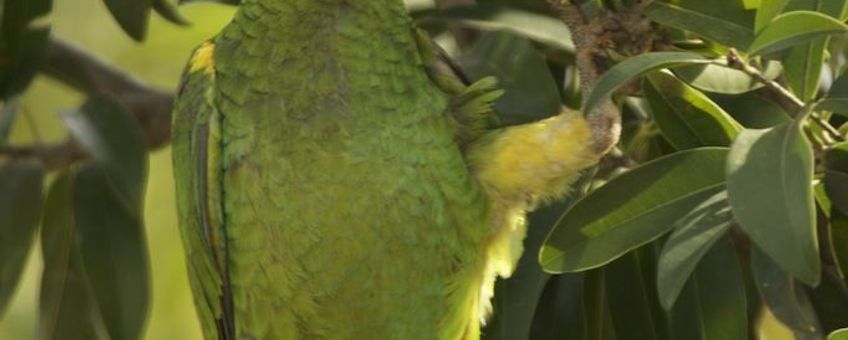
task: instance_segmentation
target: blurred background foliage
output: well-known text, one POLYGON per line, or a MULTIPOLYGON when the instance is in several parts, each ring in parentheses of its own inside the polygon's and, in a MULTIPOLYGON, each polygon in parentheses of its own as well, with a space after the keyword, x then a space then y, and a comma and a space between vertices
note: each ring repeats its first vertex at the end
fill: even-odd
MULTIPOLYGON (((149 31, 144 42, 135 42, 122 31, 101 1, 55 0, 52 17, 52 33, 73 43, 149 84, 165 89, 175 89, 184 65, 192 49, 201 42, 218 32, 228 21, 234 12, 234 7, 205 2, 187 4, 180 7, 180 13, 191 22, 191 26, 177 26, 156 15, 151 16, 149 31)), ((152 286, 150 312, 145 339, 200 339, 200 334, 189 291, 181 243, 176 221, 170 151, 167 147, 150 153, 148 181, 144 206, 147 238, 149 249, 152 286)), ((68 134, 58 114, 61 110, 80 106, 85 100, 85 96, 45 76, 38 76, 22 99, 21 108, 31 120, 18 118, 10 136, 12 143, 28 143, 33 141, 54 142, 64 140, 68 134)), ((0 320, 0 339, 35 339, 40 271, 42 265, 41 252, 35 247, 31 252, 26 271, 11 305, 0 320)))

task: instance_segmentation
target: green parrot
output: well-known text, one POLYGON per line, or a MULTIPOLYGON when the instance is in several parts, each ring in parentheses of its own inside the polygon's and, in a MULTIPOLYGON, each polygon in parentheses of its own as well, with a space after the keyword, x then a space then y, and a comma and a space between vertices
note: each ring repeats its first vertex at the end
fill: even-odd
POLYGON ((179 218, 196 307, 206 339, 477 339, 490 307, 494 279, 510 275, 522 250, 526 212, 542 201, 563 194, 576 173, 597 163, 601 153, 592 147, 592 130, 582 115, 572 110, 539 122, 491 130, 492 103, 501 93, 489 77, 469 85, 427 37, 416 29, 401 0, 244 0, 231 22, 220 33, 197 48, 188 63, 178 95, 173 124, 173 156, 179 218))

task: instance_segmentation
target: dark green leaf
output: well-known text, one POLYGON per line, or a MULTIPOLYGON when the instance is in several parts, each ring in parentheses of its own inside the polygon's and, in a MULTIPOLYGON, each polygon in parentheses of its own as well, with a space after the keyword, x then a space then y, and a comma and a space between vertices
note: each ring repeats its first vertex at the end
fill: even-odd
POLYGON ((0 166, 0 316, 1 318, 15 290, 21 273, 24 267, 35 232, 35 228, 41 212, 41 201, 43 171, 39 163, 30 161, 25 162, 11 162, 0 166))
POLYGON ((73 175, 64 172, 53 183, 46 197, 41 233, 41 245, 44 263, 40 295, 38 338, 42 340, 86 339, 102 339, 102 320, 99 311, 93 301, 92 291, 83 268, 76 239, 73 211, 72 192, 73 175))
MULTIPOLYGON (((726 94, 742 94, 760 88, 764 85, 744 72, 721 65, 713 64, 708 64, 704 65, 692 65, 673 68, 674 74, 694 87, 704 91, 726 94)), ((781 64, 777 62, 768 62, 765 66, 763 72, 767 79, 774 79, 781 75, 782 69, 781 64)))
POLYGON ((664 72, 656 72, 647 76, 647 80, 644 84, 643 89, 652 109, 654 119, 666 139, 679 150, 688 149, 703 146, 729 146, 732 140, 743 129, 738 123, 705 95, 699 91, 687 85, 672 75, 664 72))
POLYGON ((673 339, 710 340, 748 340, 746 294, 742 271, 731 239, 726 235, 718 240, 710 251, 706 253, 689 280, 670 314, 670 322, 673 339))
MULTIPOLYGON (((120 102, 106 95, 92 95, 79 111, 66 111, 62 113, 62 117, 75 139, 107 173, 112 184, 128 207, 139 208, 141 204, 147 167, 146 151, 142 134, 137 122, 120 102)), ((140 214, 140 210, 133 213, 140 214)))
POLYGON ((548 67, 544 57, 531 42, 526 39, 508 32, 490 32, 481 37, 470 52, 459 60, 470 78, 476 80, 489 76, 497 76, 499 88, 506 90, 504 94, 494 105, 504 124, 509 125, 538 120, 557 114, 561 109, 561 102, 556 83, 548 67))
POLYGON ((792 11, 778 16, 761 30, 747 50, 751 55, 767 54, 832 34, 848 32, 848 26, 833 18, 820 13, 809 11, 792 11))
POLYGON ((834 271, 825 271, 820 285, 814 288, 807 287, 808 295, 813 306, 824 333, 828 333, 842 327, 848 326, 848 288, 846 288, 845 283, 834 271))
POLYGON ((844 215, 848 215, 848 142, 842 142, 831 147, 825 155, 825 180, 824 178, 825 189, 830 200, 834 207, 840 211, 844 215))
POLYGON ((241 2, 241 0, 178 0, 178 4, 192 3, 197 2, 205 2, 218 3, 228 5, 239 5, 241 2))
POLYGON ((562 217, 543 245, 540 255, 540 262, 545 270, 552 273, 575 272, 602 266, 629 251, 658 237, 669 230, 675 222, 723 187, 724 181, 723 167, 727 153, 727 148, 702 148, 684 151, 654 160, 613 179, 581 200, 562 217))
POLYGON ((627 254, 605 266, 605 286, 610 311, 616 334, 626 335, 625 339, 638 339, 642 340, 663 339, 668 339, 668 329, 664 311, 659 306, 655 293, 653 279, 655 275, 652 265, 656 259, 650 254, 654 251, 648 246, 627 254))
POLYGON ((802 133, 800 122, 794 122, 763 130, 745 130, 738 137, 731 148, 727 166, 727 187, 732 209, 742 228, 752 240, 788 272, 805 282, 813 285, 818 282, 820 271, 814 213, 814 202, 812 186, 813 170, 813 157, 811 144, 802 133))
POLYGON ((585 340, 608 340, 615 339, 614 330, 609 313, 606 289, 604 267, 584 272, 583 299, 583 308, 585 336, 585 340))
POLYGON ((727 231, 733 218, 729 205, 726 192, 723 191, 706 200, 687 215, 675 223, 674 231, 664 245, 658 264, 657 290, 661 304, 666 310, 670 310, 687 280, 703 257, 717 240, 727 231))
POLYGON ((103 0, 106 6, 120 26, 129 36, 138 41, 144 40, 146 34, 150 10, 152 6, 152 0, 103 0))
POLYGON ((583 109, 584 114, 589 114, 599 104, 610 97, 615 90, 629 82, 633 79, 646 73, 652 71, 659 69, 690 64, 702 64, 712 62, 697 54, 685 52, 657 52, 655 53, 649 53, 626 59, 610 69, 599 78, 598 82, 585 102, 583 109))
POLYGON ((75 179, 73 192, 74 214, 81 257, 98 306, 102 313, 105 326, 112 339, 140 339, 149 304, 149 273, 146 244, 141 222, 135 213, 122 204, 111 189, 104 171, 92 164, 82 166, 75 179))
POLYGON ((18 0, 16 1, 4 1, 0 10, 0 25, 2 29, 0 33, 0 99, 4 99, 22 92, 29 84, 41 64, 50 31, 50 27, 44 19, 50 12, 52 8, 52 0, 18 0))
MULTIPOLYGON (((833 254, 840 272, 844 274, 848 274, 848 217, 835 210, 831 210, 830 223, 831 230, 830 234, 831 238, 831 243, 833 247, 833 254)), ((847 278, 843 277, 843 281, 847 278)))
POLYGON ((544 44, 569 52, 574 52, 574 45, 571 38, 570 32, 565 24, 560 19, 522 10, 495 5, 481 5, 472 6, 460 6, 443 9, 429 9, 412 11, 411 15, 422 25, 427 25, 434 22, 448 22, 457 23, 467 27, 486 30, 506 30, 544 44))
POLYGON ((535 312, 529 339, 534 340, 555 340, 567 338, 576 338, 579 333, 579 338, 585 338, 584 293, 584 273, 551 276, 540 297, 535 312))
POLYGON ((817 104, 816 110, 824 110, 843 115, 848 116, 848 75, 842 73, 834 82, 829 90, 827 95, 824 100, 817 104))
POLYGON ((821 332, 812 306, 805 292, 793 277, 783 270, 765 254, 756 247, 751 247, 751 267, 757 288, 763 301, 777 319, 795 331, 804 334, 816 334, 821 332))
MULTIPOLYGON (((718 12, 724 9, 733 10, 731 5, 726 2, 716 3, 712 1, 701 1, 704 7, 692 8, 696 6, 678 5, 660 1, 654 1, 647 8, 645 14, 651 19, 661 24, 694 33, 703 37, 727 46, 739 48, 746 48, 754 39, 754 33, 750 26, 736 18, 726 16, 724 12, 718 12)), ((693 5, 696 1, 689 1, 693 5)))
POLYGON ((791 121, 790 115, 781 107, 773 102, 763 98, 753 93, 747 93, 740 95, 713 95, 711 98, 745 127, 755 129, 768 128, 787 123, 791 121))
POLYGON ((181 16, 179 12, 174 5, 173 6, 169 0, 153 0, 152 6, 155 11, 164 18, 169 21, 176 24, 183 25, 187 25, 190 23, 186 19, 181 16))

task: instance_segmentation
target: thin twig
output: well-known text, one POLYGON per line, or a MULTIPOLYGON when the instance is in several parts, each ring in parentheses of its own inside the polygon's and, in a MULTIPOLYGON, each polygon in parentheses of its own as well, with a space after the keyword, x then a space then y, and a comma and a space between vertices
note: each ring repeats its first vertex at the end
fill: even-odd
MULTIPOLYGON (((805 103, 790 91, 775 81, 767 77, 758 69, 752 66, 733 49, 728 52, 727 59, 727 65, 745 73, 764 85, 767 90, 781 99, 783 99, 775 101, 787 111, 794 116, 800 114, 806 107, 805 103)), ((812 121, 821 127, 831 138, 841 141, 845 140, 841 133, 819 116, 814 114, 810 114, 812 121)))
MULTIPOLYGON (((111 94, 122 102, 136 118, 143 132, 148 149, 155 149, 164 145, 170 140, 170 132, 171 112, 174 100, 174 93, 153 88, 131 77, 121 70, 109 65, 90 54, 66 42, 51 37, 48 43, 41 72, 81 92, 90 94, 97 93, 111 94)), ((39 160, 48 171, 63 168, 85 157, 85 152, 70 138, 63 142, 48 145, 38 144, 22 146, 8 146, 0 147, 0 158, 33 158, 39 160)))

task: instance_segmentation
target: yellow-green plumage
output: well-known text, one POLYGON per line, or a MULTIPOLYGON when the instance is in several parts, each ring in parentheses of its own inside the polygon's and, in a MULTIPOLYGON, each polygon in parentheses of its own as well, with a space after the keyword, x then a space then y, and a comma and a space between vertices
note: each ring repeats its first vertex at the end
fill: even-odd
POLYGON ((427 72, 428 48, 419 41, 401 0, 246 0, 226 29, 196 51, 184 78, 174 120, 174 157, 180 219, 198 311, 207 339, 476 339, 495 275, 509 276, 523 237, 523 215, 537 200, 560 192, 577 171, 594 163, 598 157, 587 150, 590 136, 581 116, 563 115, 549 121, 480 135, 488 104, 499 95, 483 82, 464 91, 442 87, 427 72), (533 154, 520 170, 513 163, 530 150, 533 154), (559 135, 567 142, 546 143, 559 135))

